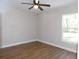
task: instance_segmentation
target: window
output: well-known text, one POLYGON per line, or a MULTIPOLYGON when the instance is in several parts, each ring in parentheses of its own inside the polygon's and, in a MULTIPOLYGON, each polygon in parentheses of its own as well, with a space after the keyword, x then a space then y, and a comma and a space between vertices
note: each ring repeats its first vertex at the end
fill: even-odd
POLYGON ((79 29, 78 28, 78 14, 76 13, 72 14, 70 14, 64 15, 62 17, 62 21, 63 33, 63 39, 66 41, 70 41, 71 43, 71 41, 76 42, 77 42, 78 38, 79 29))

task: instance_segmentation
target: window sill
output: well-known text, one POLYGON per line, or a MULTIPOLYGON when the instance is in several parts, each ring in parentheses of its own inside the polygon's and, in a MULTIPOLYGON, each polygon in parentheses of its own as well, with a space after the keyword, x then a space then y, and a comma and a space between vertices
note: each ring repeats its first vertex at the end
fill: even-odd
POLYGON ((73 38, 75 37, 69 38, 70 37, 67 37, 63 38, 63 41, 66 42, 76 44, 78 43, 78 40, 79 38, 73 38))

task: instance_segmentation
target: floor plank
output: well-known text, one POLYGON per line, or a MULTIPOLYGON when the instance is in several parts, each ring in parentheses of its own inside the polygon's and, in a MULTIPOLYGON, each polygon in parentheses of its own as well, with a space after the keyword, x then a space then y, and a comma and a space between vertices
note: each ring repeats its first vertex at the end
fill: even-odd
POLYGON ((64 50, 53 46, 48 45, 43 43, 37 42, 32 42, 30 43, 21 45, 8 48, 2 49, 0 51, 0 59, 77 59, 76 56, 77 58, 77 54, 64 50))

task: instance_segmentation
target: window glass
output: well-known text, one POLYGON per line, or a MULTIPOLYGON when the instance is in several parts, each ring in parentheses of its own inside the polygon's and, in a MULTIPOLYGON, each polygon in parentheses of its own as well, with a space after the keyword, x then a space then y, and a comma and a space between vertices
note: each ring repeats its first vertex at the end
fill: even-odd
POLYGON ((79 34, 78 23, 78 14, 76 13, 72 14, 67 14, 62 16, 62 21, 63 33, 63 39, 65 39, 67 41, 73 41, 74 42, 78 40, 78 34, 79 36, 78 32, 79 34))

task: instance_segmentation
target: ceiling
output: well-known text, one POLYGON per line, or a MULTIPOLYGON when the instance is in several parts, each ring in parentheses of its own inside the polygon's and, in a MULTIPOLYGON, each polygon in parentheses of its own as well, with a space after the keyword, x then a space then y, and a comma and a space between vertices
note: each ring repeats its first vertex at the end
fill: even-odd
MULTIPOLYGON (((29 10, 27 9, 31 6, 29 5, 24 5, 20 3, 23 2, 32 3, 33 0, 0 0, 0 9, 4 9, 8 7, 16 7, 22 9, 29 10)), ((42 3, 46 3, 51 5, 51 7, 50 8, 46 7, 42 7, 47 10, 47 9, 56 8, 68 5, 75 4, 77 5, 78 4, 78 0, 38 0, 42 3)))

